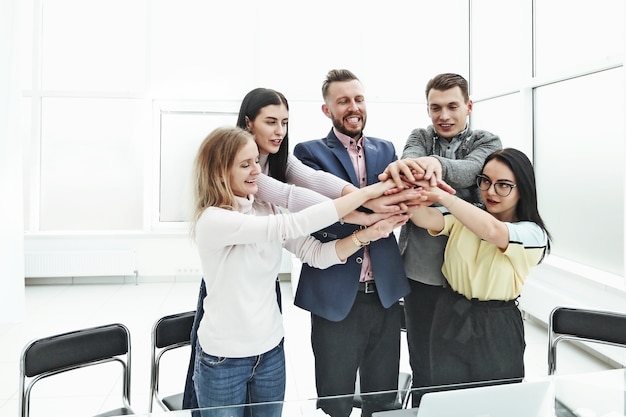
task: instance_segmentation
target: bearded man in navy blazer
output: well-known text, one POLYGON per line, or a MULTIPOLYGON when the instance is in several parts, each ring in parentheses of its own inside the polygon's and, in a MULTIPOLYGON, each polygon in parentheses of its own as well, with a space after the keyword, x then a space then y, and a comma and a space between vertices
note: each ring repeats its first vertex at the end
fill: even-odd
MULTIPOLYGON (((353 234, 354 244, 362 248, 344 263, 322 270, 303 264, 295 298, 295 305, 311 312, 311 340, 315 361, 316 386, 318 397, 353 394, 358 369, 361 392, 398 390, 401 312, 398 300, 410 291, 402 260, 393 232, 389 237, 371 243, 359 241, 353 234)), ((322 87, 323 100, 322 110, 334 125, 326 138, 299 143, 295 146, 294 155, 311 168, 328 172, 347 180, 359 188, 378 181, 378 176, 397 156, 394 146, 388 141, 363 135, 367 115, 362 83, 349 70, 330 70, 322 87)), ((395 395, 388 394, 362 398, 362 416, 369 416, 376 411, 399 408, 395 395)), ((322 399, 318 400, 318 407, 333 417, 348 417, 352 411, 352 399, 322 399)), ((318 239, 324 242, 352 235, 360 226, 339 222, 313 234, 318 239)))

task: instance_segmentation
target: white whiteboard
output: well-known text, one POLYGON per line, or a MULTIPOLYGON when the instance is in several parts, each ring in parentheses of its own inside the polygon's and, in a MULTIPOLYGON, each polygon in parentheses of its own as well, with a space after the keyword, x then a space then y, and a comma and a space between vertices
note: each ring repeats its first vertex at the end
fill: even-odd
POLYGON ((160 117, 159 196, 159 222, 187 222, 192 218, 193 208, 192 176, 194 159, 201 143, 211 131, 220 126, 235 126, 238 113, 228 112, 174 111, 161 111, 160 117))

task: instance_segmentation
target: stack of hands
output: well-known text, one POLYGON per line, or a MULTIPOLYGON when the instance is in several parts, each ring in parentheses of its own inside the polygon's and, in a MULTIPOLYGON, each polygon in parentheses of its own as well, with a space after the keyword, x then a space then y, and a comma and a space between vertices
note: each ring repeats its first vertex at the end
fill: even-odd
POLYGON ((442 180, 442 170, 441 165, 435 157, 423 157, 413 159, 402 159, 391 163, 379 177, 380 182, 388 182, 389 188, 382 196, 369 200, 363 205, 373 212, 371 213, 356 211, 343 218, 346 222, 368 226, 367 237, 372 241, 389 236, 394 229, 403 225, 409 220, 412 211, 422 206, 429 206, 441 200, 444 196, 457 193, 454 189, 442 180))
POLYGON ((387 215, 408 212, 414 206, 428 206, 440 201, 445 194, 455 194, 456 190, 442 180, 442 168, 437 158, 431 157, 423 157, 411 159, 401 159, 391 163, 379 177, 379 181, 393 181, 395 186, 387 191, 385 195, 368 201, 364 206, 375 213, 367 215, 373 224, 387 215))

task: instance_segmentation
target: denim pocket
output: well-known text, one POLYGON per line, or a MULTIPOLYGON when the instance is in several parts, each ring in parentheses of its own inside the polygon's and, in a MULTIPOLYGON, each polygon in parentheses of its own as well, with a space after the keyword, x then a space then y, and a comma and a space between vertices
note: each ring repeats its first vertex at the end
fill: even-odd
POLYGON ((225 357, 219 357, 208 354, 202 351, 200 354, 199 359, 204 365, 209 366, 217 366, 222 364, 228 359, 225 357))

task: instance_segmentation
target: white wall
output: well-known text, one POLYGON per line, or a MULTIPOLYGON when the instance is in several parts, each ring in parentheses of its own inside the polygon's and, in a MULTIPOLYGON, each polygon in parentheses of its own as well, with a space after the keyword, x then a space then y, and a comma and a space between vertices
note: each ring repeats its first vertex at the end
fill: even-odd
POLYGON ((13 25, 19 18, 18 1, 8 0, 0 0, 0 7, 0 194, 2 198, 0 205, 0 282, 2 286, 0 293, 0 322, 20 322, 23 316, 24 300, 23 228, 22 205, 22 147, 19 138, 19 88, 14 81, 19 71, 16 46, 17 28, 13 25))

